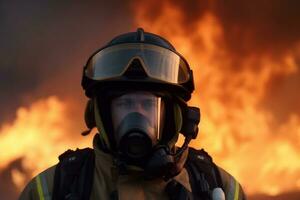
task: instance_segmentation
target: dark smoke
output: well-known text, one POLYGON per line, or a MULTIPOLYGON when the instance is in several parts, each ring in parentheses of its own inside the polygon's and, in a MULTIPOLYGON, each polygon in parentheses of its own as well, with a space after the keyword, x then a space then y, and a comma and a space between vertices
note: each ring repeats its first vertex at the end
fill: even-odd
MULTIPOLYGON (((183 1, 177 0, 175 1, 168 1, 170 5, 174 5, 183 13, 184 17, 182 24, 183 29, 187 32, 187 35, 194 30, 196 22, 204 16, 208 12, 213 13, 219 20, 224 31, 224 35, 227 48, 230 52, 235 53, 239 56, 243 55, 264 53, 281 54, 288 50, 290 50, 296 46, 300 38, 300 11, 299 13, 300 2, 295 0, 275 0, 271 2, 267 0, 244 1, 232 1, 228 2, 223 0, 219 1, 198 1, 194 0, 188 1, 183 1)), ((148 18, 154 21, 161 14, 160 10, 159 1, 152 1, 149 7, 148 18)))
POLYGON ((295 47, 299 41, 300 27, 300 23, 299 19, 300 15, 298 9, 300 5, 300 1, 290 0, 278 0, 270 1, 265 0, 261 1, 250 1, 246 2, 236 1, 230 3, 224 1, 215 5, 213 9, 222 22, 228 47, 233 51, 239 54, 243 53, 247 54, 251 53, 255 50, 257 54, 262 53, 282 54, 282 53, 295 47))
POLYGON ((14 117, 16 109, 22 105, 28 105, 34 100, 41 97, 52 95, 57 95, 62 98, 67 97, 74 99, 81 97, 81 102, 83 102, 84 96, 81 90, 80 81, 81 77, 82 67, 90 54, 103 45, 114 36, 120 33, 132 30, 131 24, 131 14, 126 2, 123 0, 121 5, 119 1, 94 1, 91 3, 85 3, 81 1, 63 1, 59 2, 47 1, 36 1, 32 0, 27 2, 15 1, 0 1, 0 41, 1 45, 0 52, 0 89, 1 93, 0 104, 0 125, 4 121, 11 121, 14 117))

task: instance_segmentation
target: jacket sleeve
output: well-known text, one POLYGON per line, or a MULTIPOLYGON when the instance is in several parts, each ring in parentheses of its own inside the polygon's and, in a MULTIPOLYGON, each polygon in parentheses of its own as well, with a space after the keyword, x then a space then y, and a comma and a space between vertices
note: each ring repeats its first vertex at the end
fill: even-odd
POLYGON ((222 168, 219 167, 218 166, 221 177, 223 186, 223 188, 225 195, 225 199, 228 200, 245 200, 247 199, 242 187, 236 179, 222 168))
POLYGON ((50 168, 39 174, 30 181, 26 186, 22 192, 19 198, 19 200, 51 200, 52 196, 52 191, 54 178, 55 170, 55 166, 50 168))
POLYGON ((34 197, 35 196, 34 193, 35 184, 34 183, 34 179, 32 179, 26 186, 22 192, 19 198, 19 200, 30 200, 39 199, 34 197))

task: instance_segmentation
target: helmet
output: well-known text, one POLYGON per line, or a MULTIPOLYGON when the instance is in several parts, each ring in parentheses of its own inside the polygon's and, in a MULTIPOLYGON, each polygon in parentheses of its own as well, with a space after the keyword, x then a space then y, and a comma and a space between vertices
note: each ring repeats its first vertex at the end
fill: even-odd
POLYGON ((191 98, 191 94, 194 89, 193 73, 184 57, 180 55, 170 43, 165 39, 157 35, 143 31, 140 27, 136 32, 127 33, 116 37, 103 47, 94 53, 88 60, 84 68, 82 79, 82 86, 85 91, 86 96, 91 98, 96 95, 100 88, 104 88, 117 86, 138 87, 136 86, 147 88, 162 88, 175 94, 187 101, 191 98), (133 68, 139 64, 143 67, 139 70, 137 66, 135 71, 142 71, 145 75, 142 79, 138 79, 126 76, 126 72, 130 70, 129 65, 133 68))
POLYGON ((85 119, 87 126, 91 129, 97 125, 100 132, 100 139, 108 152, 112 152, 113 155, 118 156, 120 148, 117 148, 118 145, 129 146, 126 142, 129 140, 134 141, 134 147, 132 151, 138 151, 143 148, 136 148, 137 144, 141 143, 143 147, 149 144, 152 148, 151 140, 143 143, 140 141, 145 140, 144 134, 136 134, 136 132, 143 132, 143 129, 150 129, 149 121, 139 113, 132 113, 126 117, 127 123, 119 123, 122 125, 120 129, 126 140, 116 141, 116 136, 110 132, 116 129, 112 122, 112 113, 108 105, 112 105, 113 100, 133 91, 144 91, 140 93, 129 95, 129 96, 141 99, 153 99, 153 102, 163 101, 166 114, 164 118, 165 126, 163 127, 162 136, 158 144, 148 153, 143 154, 138 158, 127 154, 119 159, 123 162, 125 157, 125 162, 142 167, 147 171, 147 175, 154 176, 162 176, 165 178, 170 178, 180 172, 184 162, 183 154, 187 152, 187 147, 190 140, 196 138, 198 131, 198 124, 200 120, 200 112, 198 108, 187 106, 186 102, 190 99, 194 88, 193 74, 186 60, 175 49, 167 40, 157 35, 143 31, 143 29, 138 28, 136 32, 127 33, 116 37, 103 47, 94 53, 88 60, 84 68, 82 78, 82 86, 85 91, 86 96, 90 98, 86 108, 85 119), (180 149, 174 148, 180 131, 186 138, 184 144, 180 149), (128 126, 135 126, 134 131, 134 135, 127 131, 128 126), (147 93, 155 94, 158 98, 152 96, 147 93))

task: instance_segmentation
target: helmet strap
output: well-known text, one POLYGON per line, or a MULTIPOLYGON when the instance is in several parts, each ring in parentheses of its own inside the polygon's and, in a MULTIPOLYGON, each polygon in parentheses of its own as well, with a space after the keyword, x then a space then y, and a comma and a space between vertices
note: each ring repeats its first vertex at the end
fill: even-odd
POLYGON ((106 131, 105 130, 100 113, 101 112, 96 98, 93 98, 94 110, 95 122, 97 127, 100 134, 100 136, 105 143, 109 150, 110 148, 111 150, 111 145, 106 131))

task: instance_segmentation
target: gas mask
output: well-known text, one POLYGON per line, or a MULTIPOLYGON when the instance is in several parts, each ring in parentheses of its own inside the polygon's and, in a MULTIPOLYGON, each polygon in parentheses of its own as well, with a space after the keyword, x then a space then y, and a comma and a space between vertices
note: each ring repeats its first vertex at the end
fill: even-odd
POLYGON ((162 133, 164 113, 164 105, 161 98, 149 92, 130 92, 117 97, 113 98, 111 104, 113 130, 117 148, 119 152, 126 161, 133 164, 142 165, 151 153, 154 146, 158 144, 162 133))

